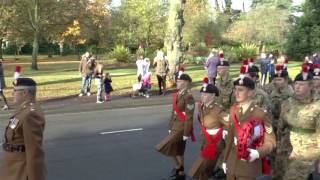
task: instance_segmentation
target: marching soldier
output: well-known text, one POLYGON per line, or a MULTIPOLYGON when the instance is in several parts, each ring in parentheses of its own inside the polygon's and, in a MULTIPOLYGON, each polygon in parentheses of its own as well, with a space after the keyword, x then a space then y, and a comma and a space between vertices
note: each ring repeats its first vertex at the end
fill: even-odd
MULTIPOLYGON (((288 72, 284 69, 283 65, 281 65, 277 64, 275 70, 273 82, 275 86, 275 89, 273 89, 270 95, 271 102, 271 110, 273 118, 272 119, 272 124, 275 132, 277 132, 280 113, 281 111, 281 104, 292 96, 294 92, 292 88, 293 87, 288 84, 289 79, 288 72)), ((288 151, 277 151, 277 153, 273 153, 270 157, 272 159, 273 171, 273 179, 277 180, 281 177, 285 168, 285 167, 282 162, 288 153, 288 151)), ((288 137, 278 136, 280 135, 276 134, 277 144, 277 149, 286 149, 280 147, 284 146, 289 147, 288 144, 289 140, 288 137)))
POLYGON ((155 148, 161 153, 173 159, 175 167, 170 175, 170 179, 174 179, 181 180, 185 179, 184 166, 184 154, 187 140, 190 136, 193 142, 194 141, 193 128, 193 115, 195 106, 195 102, 190 90, 190 87, 192 80, 188 74, 182 74, 178 76, 177 85, 178 92, 173 94, 173 109, 171 119, 169 125, 169 135, 161 142, 155 148))
MULTIPOLYGON (((291 147, 281 147, 284 148, 290 148, 291 150, 288 156, 288 161, 283 161, 283 162, 287 168, 283 178, 285 180, 299 180, 306 179, 313 169, 312 167, 315 160, 320 157, 320 102, 312 92, 312 84, 313 76, 310 72, 308 66, 304 65, 301 72, 295 77, 294 84, 294 95, 282 104, 279 125, 279 136, 289 136, 291 147)), ((279 149, 279 151, 284 151, 283 149, 279 149)))
POLYGON ((43 135, 45 124, 45 120, 44 115, 39 105, 36 101, 36 85, 35 81, 29 78, 18 78, 14 83, 13 96, 16 105, 19 105, 19 109, 10 119, 5 131, 5 141, 3 145, 4 155, 4 159, 2 162, 2 166, 0 170, 0 180, 45 180, 47 177, 47 171, 43 148, 42 146, 43 140, 43 135))
POLYGON ((202 133, 201 152, 201 156, 192 166, 188 174, 194 179, 199 180, 207 180, 212 176, 212 172, 217 163, 218 159, 222 152, 224 147, 223 136, 223 131, 224 133, 223 126, 225 121, 223 120, 227 115, 223 110, 222 106, 218 104, 216 99, 219 95, 219 91, 218 88, 211 84, 208 84, 208 80, 209 79, 205 78, 203 86, 201 89, 201 101, 202 101, 199 105, 199 116, 198 116, 202 133))
POLYGON ((275 131, 276 132, 277 132, 278 122, 281 110, 281 103, 286 100, 294 94, 293 88, 289 84, 289 78, 287 70, 283 70, 283 65, 276 65, 275 72, 275 76, 273 80, 274 82, 275 87, 272 91, 270 95, 271 103, 271 110, 273 117, 273 122, 272 124, 275 131))
POLYGON ((259 69, 257 66, 253 65, 251 66, 249 66, 247 76, 254 81, 252 82, 255 82, 255 88, 254 93, 252 97, 253 102, 260 107, 266 109, 269 113, 271 109, 271 106, 268 95, 262 88, 262 87, 259 82, 259 69))
POLYGON ((236 99, 238 103, 234 104, 231 108, 231 116, 230 127, 228 130, 228 135, 224 159, 226 163, 221 164, 223 168, 226 172, 227 176, 227 180, 254 180, 259 176, 270 173, 270 167, 268 167, 268 163, 265 157, 272 152, 276 145, 275 137, 269 116, 264 109, 260 108, 253 102, 252 98, 254 94, 255 85, 254 81, 244 75, 246 72, 245 67, 241 67, 240 74, 240 78, 234 81, 236 99))
POLYGON ((217 87, 219 90, 219 96, 218 101, 225 109, 229 109, 231 105, 233 90, 233 81, 230 75, 229 69, 230 67, 229 62, 221 59, 217 66, 217 70, 219 78, 217 80, 217 87))

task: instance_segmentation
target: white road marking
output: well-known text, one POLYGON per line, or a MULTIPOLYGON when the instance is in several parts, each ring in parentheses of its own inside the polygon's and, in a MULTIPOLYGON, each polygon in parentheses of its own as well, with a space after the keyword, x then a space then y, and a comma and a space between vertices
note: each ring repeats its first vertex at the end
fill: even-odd
POLYGON ((105 132, 101 132, 100 135, 112 134, 126 132, 138 131, 142 131, 144 129, 142 128, 136 128, 138 129, 133 129, 123 130, 115 131, 105 132))

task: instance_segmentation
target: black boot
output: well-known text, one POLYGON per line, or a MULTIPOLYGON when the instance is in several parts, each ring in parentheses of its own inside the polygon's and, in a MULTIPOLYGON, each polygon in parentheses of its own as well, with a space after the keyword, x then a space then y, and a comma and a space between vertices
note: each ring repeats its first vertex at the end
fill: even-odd
POLYGON ((178 174, 178 170, 175 168, 174 167, 171 171, 169 176, 170 178, 176 176, 178 174))
POLYGON ((170 180, 185 180, 184 167, 180 167, 179 169, 175 169, 174 167, 175 173, 173 176, 170 176, 170 180))

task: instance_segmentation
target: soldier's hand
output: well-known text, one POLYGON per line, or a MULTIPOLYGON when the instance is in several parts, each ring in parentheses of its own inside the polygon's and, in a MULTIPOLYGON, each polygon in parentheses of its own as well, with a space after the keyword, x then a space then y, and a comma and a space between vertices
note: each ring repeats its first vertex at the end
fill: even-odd
POLYGON ((254 149, 249 149, 248 147, 248 151, 250 152, 249 158, 249 162, 252 162, 256 160, 257 159, 259 159, 259 152, 258 151, 254 149))
POLYGON ((225 174, 226 174, 227 170, 226 163, 224 161, 222 164, 222 168, 225 174))
POLYGON ((190 137, 185 136, 183 136, 183 141, 185 141, 190 137))

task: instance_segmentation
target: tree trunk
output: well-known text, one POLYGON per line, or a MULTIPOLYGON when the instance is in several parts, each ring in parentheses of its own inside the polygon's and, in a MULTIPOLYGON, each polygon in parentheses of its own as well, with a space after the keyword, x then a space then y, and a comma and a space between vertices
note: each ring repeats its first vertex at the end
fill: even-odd
POLYGON ((60 43, 59 41, 59 44, 60 56, 64 56, 64 44, 62 40, 60 43))
POLYGON ((34 10, 33 14, 32 15, 31 10, 29 11, 30 21, 32 25, 34 32, 33 50, 32 53, 32 64, 31 69, 36 70, 38 70, 37 61, 38 54, 39 50, 39 46, 40 28, 40 9, 39 0, 33 0, 34 10))
POLYGON ((182 31, 184 24, 184 16, 183 18, 184 9, 186 1, 184 0, 174 0, 170 1, 170 8, 168 22, 168 26, 166 34, 167 37, 165 41, 165 45, 167 49, 167 54, 169 61, 169 66, 168 83, 169 87, 174 84, 174 74, 175 74, 180 61, 182 57, 182 51, 181 53, 182 43, 182 31))
POLYGON ((51 42, 48 42, 48 58, 52 58, 53 56, 53 47, 52 49, 53 46, 51 42))
POLYGON ((79 45, 75 45, 77 55, 79 62, 81 60, 80 55, 80 50, 79 45))
POLYGON ((0 38, 0 59, 3 59, 3 51, 2 47, 3 43, 3 38, 0 38))
POLYGON ((37 61, 38 54, 39 48, 39 32, 37 31, 35 32, 34 33, 33 49, 32 54, 32 64, 31 69, 36 70, 38 70, 37 61))

